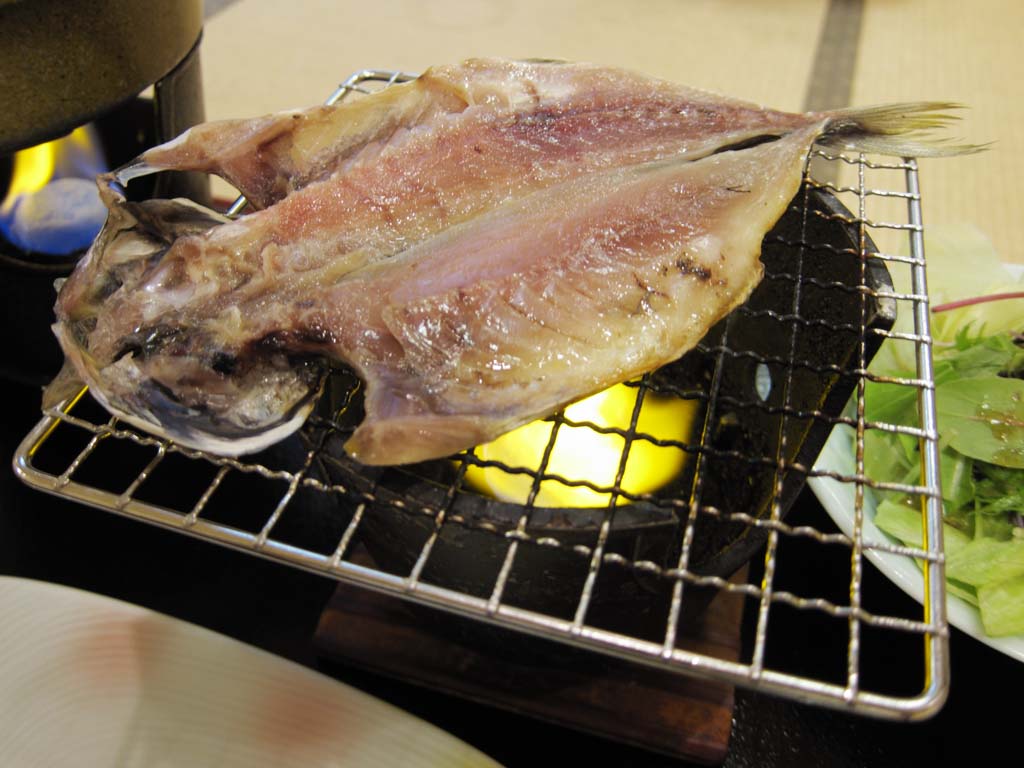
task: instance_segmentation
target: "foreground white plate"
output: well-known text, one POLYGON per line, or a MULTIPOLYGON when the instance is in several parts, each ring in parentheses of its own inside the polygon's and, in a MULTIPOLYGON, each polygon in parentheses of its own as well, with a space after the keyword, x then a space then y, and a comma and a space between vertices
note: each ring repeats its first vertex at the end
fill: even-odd
POLYGON ((162 766, 275 767, 447 766, 496 768, 497 763, 443 731, 366 694, 327 677, 216 633, 122 602, 47 583, 0 576, 0 764, 7 766, 162 766))
MULTIPOLYGON (((947 611, 949 623, 986 644, 1020 661, 1024 661, 1024 636, 992 638, 985 635, 977 608, 957 597, 947 593, 947 611)), ((808 484, 834 522, 848 536, 853 536, 855 485, 824 477, 808 478, 808 484)), ((920 603, 924 598, 924 577, 913 559, 908 556, 868 549, 865 554, 887 577, 920 603)), ((855 463, 849 433, 837 427, 832 433, 815 465, 815 469, 834 471, 843 474, 855 474, 855 463)), ((874 525, 875 501, 870 491, 864 497, 864 513, 862 536, 864 543, 897 543, 874 525)))

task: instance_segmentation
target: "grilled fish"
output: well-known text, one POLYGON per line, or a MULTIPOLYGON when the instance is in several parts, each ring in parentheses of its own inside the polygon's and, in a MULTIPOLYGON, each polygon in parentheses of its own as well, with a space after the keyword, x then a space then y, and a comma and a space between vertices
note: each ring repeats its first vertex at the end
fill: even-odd
POLYGON ((761 278, 760 242, 796 193, 811 144, 823 141, 900 154, 937 154, 969 151, 922 140, 915 132, 945 124, 944 104, 921 104, 804 114, 778 112, 632 74, 586 65, 486 60, 433 69, 416 80, 337 107, 200 126, 99 181, 110 214, 104 230, 59 294, 55 330, 72 370, 112 412, 138 426, 196 448, 234 455, 264 448, 300 426, 330 365, 342 363, 354 368, 366 383, 365 418, 345 448, 366 464, 406 463, 449 455, 682 355, 719 319, 745 300, 761 278), (186 201, 126 202, 118 186, 138 175, 172 167, 223 174, 262 209, 233 222, 186 201))

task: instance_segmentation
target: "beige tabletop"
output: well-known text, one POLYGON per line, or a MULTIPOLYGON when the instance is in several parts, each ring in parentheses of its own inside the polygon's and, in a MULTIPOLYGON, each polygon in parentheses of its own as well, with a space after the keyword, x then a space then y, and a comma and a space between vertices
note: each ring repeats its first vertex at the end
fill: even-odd
POLYGON ((1018 238, 1016 181, 1024 175, 1024 155, 1018 150, 1024 114, 1020 93, 1024 61, 1020 51, 1024 4, 1018 0, 979 0, 968 7, 960 0, 524 0, 459 0, 346 2, 323 0, 240 0, 210 5, 202 56, 208 118, 245 116, 318 103, 348 74, 367 67, 417 72, 434 63, 449 63, 471 56, 548 57, 616 65, 792 111, 819 106, 823 95, 855 106, 894 100, 949 99, 970 106, 957 130, 968 142, 996 142, 988 152, 968 157, 922 161, 921 176, 925 229, 964 224, 973 225, 991 240, 1003 260, 1024 265, 1024 248, 1018 238))

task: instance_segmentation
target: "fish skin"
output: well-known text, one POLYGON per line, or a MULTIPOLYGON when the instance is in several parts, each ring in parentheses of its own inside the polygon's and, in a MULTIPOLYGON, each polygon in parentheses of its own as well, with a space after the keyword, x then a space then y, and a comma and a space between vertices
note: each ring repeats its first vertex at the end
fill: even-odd
MULTIPOLYGON (((439 457, 488 439, 585 395, 680 357, 721 317, 744 300, 760 278, 759 243, 799 186, 805 155, 814 139, 828 136, 832 115, 782 113, 598 66, 478 61, 447 67, 349 106, 309 111, 307 117, 279 116, 198 129, 99 181, 110 212, 109 222, 58 297, 56 333, 69 361, 109 410, 143 428, 193 447, 231 456, 261 449, 298 427, 314 400, 328 363, 352 365, 366 383, 366 416, 347 448, 366 464, 404 463, 439 457), (231 223, 186 201, 126 202, 116 184, 159 167, 236 173, 270 206, 231 223), (735 146, 767 136, 775 141, 742 149, 735 146)), ((913 123, 897 112, 875 110, 867 134, 884 143, 913 123)), ((842 139, 856 141, 859 113, 843 111, 842 139)))

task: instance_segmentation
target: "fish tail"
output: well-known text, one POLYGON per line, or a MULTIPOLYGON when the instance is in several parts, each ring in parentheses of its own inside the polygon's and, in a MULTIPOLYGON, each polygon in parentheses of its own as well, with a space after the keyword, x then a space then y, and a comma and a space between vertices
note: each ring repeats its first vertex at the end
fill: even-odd
POLYGON ((949 102, 911 102, 895 104, 843 109, 830 112, 819 143, 844 149, 904 157, 943 157, 970 154, 985 150, 989 145, 965 144, 946 136, 936 135, 936 131, 947 130, 959 117, 950 111, 964 108, 960 104, 949 102))

